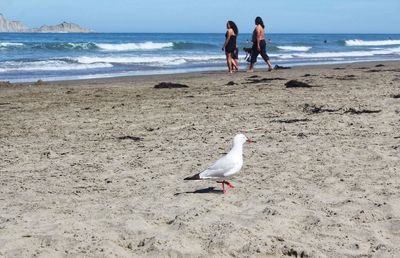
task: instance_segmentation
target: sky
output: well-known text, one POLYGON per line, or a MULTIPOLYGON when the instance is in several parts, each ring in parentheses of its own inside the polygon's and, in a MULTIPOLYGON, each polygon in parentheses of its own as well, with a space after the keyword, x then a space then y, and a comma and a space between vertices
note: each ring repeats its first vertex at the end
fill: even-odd
POLYGON ((64 21, 76 23, 99 32, 171 32, 190 33, 225 32, 226 20, 234 20, 241 32, 251 32, 254 26, 254 20, 256 16, 262 16, 268 32, 275 33, 400 33, 400 0, 254 0, 248 1, 238 0, 88 0, 0 0, 0 13, 6 16, 8 20, 19 20, 29 27, 38 27, 44 24, 49 25, 59 24, 64 21))

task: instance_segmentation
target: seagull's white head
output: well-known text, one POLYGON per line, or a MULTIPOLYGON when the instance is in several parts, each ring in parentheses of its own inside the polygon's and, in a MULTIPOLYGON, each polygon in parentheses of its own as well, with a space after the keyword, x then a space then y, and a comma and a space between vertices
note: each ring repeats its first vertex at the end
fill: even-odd
POLYGON ((247 137, 243 134, 237 134, 234 138, 233 140, 233 144, 236 145, 236 144, 243 145, 245 143, 253 143, 253 141, 248 137, 247 137))

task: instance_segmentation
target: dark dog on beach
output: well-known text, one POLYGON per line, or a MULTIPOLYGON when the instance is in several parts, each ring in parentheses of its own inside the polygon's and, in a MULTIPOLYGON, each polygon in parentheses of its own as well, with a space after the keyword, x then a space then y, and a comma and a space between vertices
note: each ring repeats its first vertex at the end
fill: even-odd
POLYGON ((252 48, 248 48, 244 47, 243 50, 246 54, 245 59, 247 62, 251 62, 251 60, 252 48))

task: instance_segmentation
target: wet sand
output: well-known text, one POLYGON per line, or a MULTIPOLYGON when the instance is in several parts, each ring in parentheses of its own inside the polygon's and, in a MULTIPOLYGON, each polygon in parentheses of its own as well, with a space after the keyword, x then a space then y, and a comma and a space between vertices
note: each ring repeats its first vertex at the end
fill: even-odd
POLYGON ((251 74, 242 72, 232 75, 222 72, 117 78, 62 82, 45 82, 40 85, 0 85, 0 257, 332 257, 397 257, 400 250, 400 62, 381 62, 292 68, 268 72, 260 70, 251 74), (231 182, 235 187, 223 195, 214 181, 183 181, 184 177, 200 172, 229 150, 232 136, 241 131, 257 142, 244 147, 244 168, 231 182), (184 84, 189 88, 154 89, 155 85, 163 82, 184 84), (284 85, 292 79, 313 86, 288 88, 284 85))

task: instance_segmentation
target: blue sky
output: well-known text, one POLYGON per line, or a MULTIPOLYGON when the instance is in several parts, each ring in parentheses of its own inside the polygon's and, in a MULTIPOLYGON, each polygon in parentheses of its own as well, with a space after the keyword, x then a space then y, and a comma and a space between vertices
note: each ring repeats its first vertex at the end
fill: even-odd
POLYGON ((18 20, 30 27, 36 27, 46 24, 51 25, 66 21, 73 22, 92 29, 98 32, 225 32, 225 24, 228 19, 235 21, 242 32, 250 32, 254 25, 254 18, 259 15, 263 18, 269 32, 280 33, 400 33, 400 0, 277 0, 273 1, 265 0, 254 0, 250 1, 238 0, 147 0, 143 1, 127 0, 0 0, 0 11, 10 20, 18 20))

